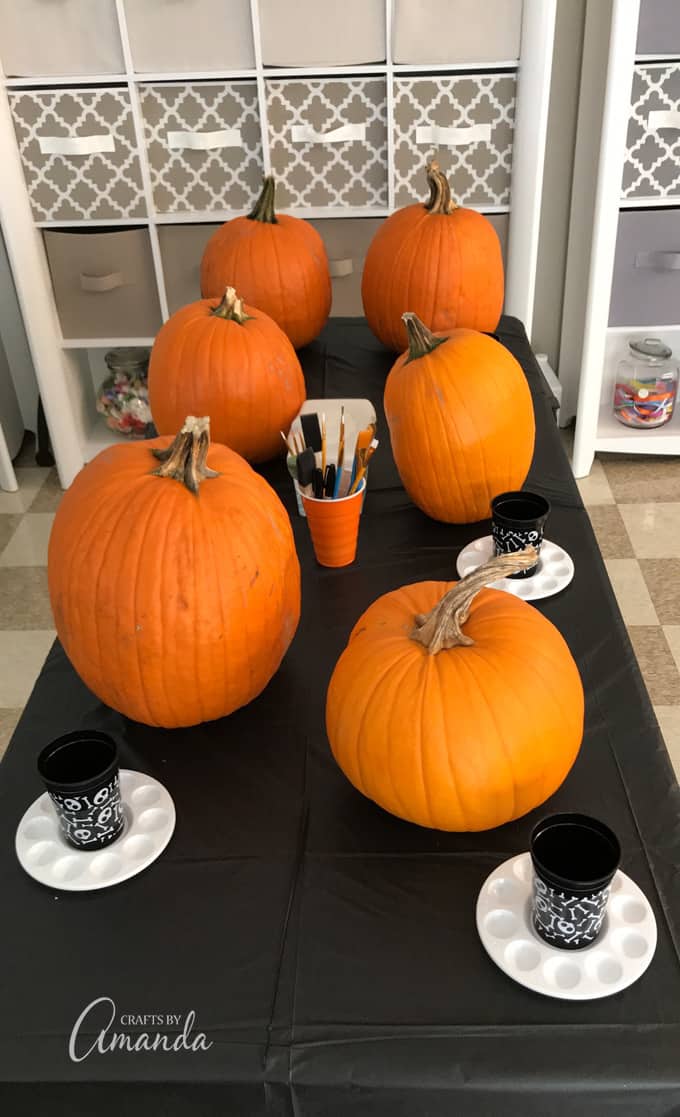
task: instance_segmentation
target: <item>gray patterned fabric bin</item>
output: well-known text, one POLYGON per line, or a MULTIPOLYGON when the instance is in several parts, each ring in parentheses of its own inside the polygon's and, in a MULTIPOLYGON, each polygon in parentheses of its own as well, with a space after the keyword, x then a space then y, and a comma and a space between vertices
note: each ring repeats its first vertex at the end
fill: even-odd
POLYGON ((436 77, 396 78, 394 84, 394 122, 395 204, 400 207, 427 197, 424 168, 429 159, 436 157, 450 182, 453 195, 458 203, 480 207, 509 204, 516 87, 515 72, 436 77))
POLYGON ((243 82, 150 84, 139 87, 155 207, 159 213, 218 211, 228 209, 240 212, 252 206, 260 190, 263 172, 261 136, 256 85, 254 81, 243 82))
POLYGON ((131 110, 127 90, 98 87, 16 92, 9 92, 9 99, 34 218, 38 221, 138 218, 147 216, 131 110))
POLYGON ((385 207, 387 203, 387 151, 386 88, 384 78, 312 79, 301 81, 268 79, 266 83, 272 173, 277 177, 277 207, 385 207))
POLYGON ((680 62, 648 65, 636 65, 633 78, 631 101, 631 113, 628 129, 622 187, 623 198, 680 198, 680 62))

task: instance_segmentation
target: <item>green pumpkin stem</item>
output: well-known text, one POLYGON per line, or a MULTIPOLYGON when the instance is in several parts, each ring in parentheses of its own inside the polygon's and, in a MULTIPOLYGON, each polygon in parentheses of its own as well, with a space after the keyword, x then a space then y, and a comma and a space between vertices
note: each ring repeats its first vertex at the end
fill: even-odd
POLYGON ((432 159, 426 166, 427 179, 430 190, 430 196, 424 208, 431 214, 437 214, 450 215, 459 207, 452 197, 450 186, 446 177, 441 170, 437 161, 432 159))
POLYGON ((406 312, 401 316, 406 326, 408 342, 408 356, 405 363, 424 357, 448 339, 435 336, 423 322, 412 312, 406 312))
POLYGON ((264 176, 262 189, 253 209, 247 217, 251 220, 274 224, 278 222, 274 210, 275 190, 275 178, 271 175, 264 176))
POLYGON ((247 315, 244 308, 243 300, 237 296, 236 291, 233 287, 227 287, 224 295, 220 303, 211 310, 211 315, 226 320, 230 320, 242 324, 249 320, 251 316, 247 315))
POLYGON ((219 473, 207 467, 206 460, 210 444, 209 427, 210 422, 209 417, 196 418, 188 415, 183 426, 167 449, 152 449, 152 454, 162 464, 151 473, 161 477, 169 477, 181 482, 194 494, 198 493, 200 484, 204 479, 218 477, 219 473))
POLYGON ((538 555, 536 549, 530 546, 521 551, 495 557, 456 583, 430 612, 415 616, 415 624, 410 634, 410 638, 422 644, 431 656, 442 650, 460 646, 471 646, 475 642, 461 630, 468 618, 471 604, 478 592, 489 583, 517 572, 528 569, 536 563, 538 555))

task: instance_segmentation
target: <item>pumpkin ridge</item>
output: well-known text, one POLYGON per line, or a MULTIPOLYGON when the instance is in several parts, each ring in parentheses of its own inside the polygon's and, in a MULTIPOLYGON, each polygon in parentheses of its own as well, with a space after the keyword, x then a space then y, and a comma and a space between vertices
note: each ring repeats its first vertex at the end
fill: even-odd
MULTIPOLYGON (((511 779, 512 808, 510 818, 516 817, 517 811, 517 787, 521 782, 518 778, 514 764, 511 747, 509 748, 493 704, 485 694, 480 681, 469 663, 465 662, 465 669, 477 692, 488 709, 490 720, 493 724, 497 740, 498 752, 504 757, 511 779)), ((490 671, 494 676, 505 684, 506 680, 502 671, 500 673, 476 641, 473 645, 468 646, 467 651, 474 653, 478 664, 483 663, 485 670, 490 671)), ((512 700, 518 709, 521 717, 523 713, 513 690, 504 685, 503 689, 505 701, 512 700)), ((465 694, 470 694, 472 688, 469 683, 465 694)), ((460 660, 462 664, 465 658, 461 656, 460 660)))
POLYGON ((445 743, 444 752, 449 778, 449 783, 457 817, 462 820, 467 816, 463 805, 457 777, 454 770, 452 759, 451 750, 448 746, 449 735, 447 714, 444 707, 442 679, 445 659, 440 666, 440 656, 427 657, 434 661, 437 678, 437 686, 434 690, 438 699, 439 717, 443 739, 445 743))
POLYGON ((428 743, 425 732, 425 719, 424 715, 426 702, 426 697, 430 682, 432 672, 430 666, 431 660, 436 657, 426 655, 421 658, 420 672, 417 685, 420 692, 420 710, 418 716, 414 721, 418 728, 418 740, 414 744, 414 752, 419 758, 419 765, 422 784, 425 809, 428 818, 433 819, 435 815, 430 798, 427 779, 425 773, 425 752, 428 743))
MULTIPOLYGON (((466 699, 466 709, 465 744, 469 747, 470 732, 467 727, 469 711, 467 707, 468 702, 475 708, 480 707, 484 713, 486 721, 492 723, 497 739, 497 751, 502 756, 514 781, 514 771, 508 755, 503 743, 496 718, 492 711, 487 709, 489 702, 481 686, 471 670, 465 653, 474 648, 476 644, 444 650, 443 661, 440 670, 440 679, 447 671, 455 673, 466 699)), ((479 808, 474 795, 470 798, 469 794, 464 795, 459 788, 459 794, 463 817, 467 819, 479 817, 479 808)), ((438 660, 440 655, 429 657, 438 660)), ((513 784, 513 807, 515 793, 513 784)), ((477 720, 475 729, 480 724, 477 720)))
MULTIPOLYGON (((422 421, 426 430, 431 427, 429 420, 432 410, 435 412, 443 435, 443 440, 448 449, 449 443, 449 437, 446 420, 442 412, 441 402, 439 398, 441 391, 437 383, 432 366, 433 360, 431 353, 427 358, 420 358, 425 362, 422 368, 422 378, 417 395, 422 415, 422 421), (433 408, 426 402, 424 389, 427 382, 436 401, 433 408)), ((445 490, 449 484, 448 470, 446 477, 444 469, 435 468, 434 472, 438 494, 438 504, 440 508, 445 508, 445 490)), ((458 481, 455 469, 450 471, 455 477, 460 492, 463 488, 458 481)), ((456 464, 455 455, 452 455, 452 465, 456 464)), ((455 416, 450 414, 451 421, 455 424, 455 416)), ((467 463, 464 461, 464 470, 467 475, 467 463)), ((469 476, 467 479, 469 487, 469 476)))
MULTIPOLYGON (((398 697, 404 679, 411 669, 412 663, 412 653, 410 649, 391 664, 391 669, 381 680, 380 685, 374 689, 370 701, 372 702, 375 696, 379 697, 382 703, 384 696, 382 692, 382 686, 392 673, 396 675, 396 669, 400 666, 404 667, 395 680, 395 692, 398 697)), ((389 746, 390 733, 383 738, 385 748, 383 753, 385 768, 388 773, 395 799, 400 811, 405 813, 401 816, 407 818, 406 809, 401 795, 400 782, 395 776, 392 764, 393 758, 393 752, 389 746)), ((424 773, 422 769, 422 755, 421 757, 421 777, 423 781, 423 791, 426 807, 428 802, 424 781, 424 773)), ((368 706, 365 706, 360 725, 362 731, 368 706)), ((367 786, 365 779, 363 786, 367 786)), ((392 703, 391 710, 395 707, 392 703)))
MULTIPOLYGON (((369 790, 370 782, 365 777, 361 760, 363 728, 367 719, 369 709, 375 698, 379 694, 382 684, 401 665, 412 656, 411 648, 407 648, 397 660, 392 660, 388 666, 377 679, 376 684, 368 695, 362 693, 361 697, 363 706, 359 720, 352 734, 354 741, 350 751, 354 758, 353 770, 359 781, 356 785, 363 794, 373 797, 369 790)), ((385 761, 386 766, 395 799, 401 809, 404 809, 388 756, 385 761)), ((336 722, 341 723, 343 716, 344 702, 341 702, 336 712, 336 722)), ((357 696, 352 694, 349 687, 345 697, 347 702, 356 702, 357 696)), ((406 669, 399 674, 399 682, 405 674, 410 664, 406 664, 406 669)), ((367 660, 372 660, 372 650, 369 646, 367 660)), ((352 666, 354 674, 354 662, 352 666)))
MULTIPOLYGON (((452 389, 456 397, 457 408, 452 410, 452 415, 456 414, 458 410, 468 418, 474 435, 472 442, 477 449, 481 463, 481 475, 483 479, 484 499, 489 505, 486 515, 490 514, 490 509, 487 461, 484 451, 484 444, 485 440, 479 427, 474 410, 465 408, 464 394, 460 391, 456 377, 452 375, 450 380, 452 389)), ((476 485, 471 487, 474 511, 477 511, 476 485)))
MULTIPOLYGON (((154 708, 148 693, 145 674, 141 659, 142 643, 137 639, 134 639, 134 653, 129 659, 134 659, 144 712, 149 724, 157 725, 154 708)), ((123 679, 129 667, 127 656, 122 656, 127 640, 121 638, 123 616, 118 608, 115 612, 116 654, 116 676, 123 679)), ((165 504, 166 496, 163 485, 159 484, 159 491, 145 524, 143 534, 136 547, 137 555, 142 554, 151 531, 151 524, 155 525, 156 512, 165 504)), ((123 551, 121 539, 121 551, 126 557, 129 553, 131 539, 135 541, 133 529, 136 519, 133 499, 126 506, 123 500, 123 512, 127 511, 129 517, 125 548, 123 551)), ((123 600, 120 594, 121 582, 127 574, 124 562, 120 561, 115 564, 115 600, 123 600)), ((163 684, 163 697, 169 708, 173 709, 173 704, 163 684)), ((137 612, 139 583, 139 579, 135 585, 134 611, 137 612)), ((165 526, 166 533, 163 551, 167 546, 167 537, 171 517, 167 516, 165 526)), ((162 601, 161 579, 155 578, 156 584, 162 601)), ((104 563, 100 564, 99 579, 104 571, 104 563)), ((98 585, 94 602, 99 600, 98 585)), ((139 486, 138 494, 143 493, 143 486, 139 486)), ((103 668, 103 661, 100 656, 101 671, 103 668)), ((132 565, 137 566, 137 558, 132 565)))

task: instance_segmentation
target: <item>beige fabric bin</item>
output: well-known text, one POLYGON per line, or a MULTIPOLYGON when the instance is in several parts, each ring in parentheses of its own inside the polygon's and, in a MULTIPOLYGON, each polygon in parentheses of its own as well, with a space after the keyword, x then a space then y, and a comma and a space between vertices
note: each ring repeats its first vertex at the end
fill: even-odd
POLYGON ((393 62, 403 64, 424 64, 483 63, 519 59, 522 15, 522 0, 416 0, 394 0, 393 35, 393 62))
POLYGON ((5 74, 10 77, 93 75, 124 72, 125 68, 119 32, 115 0, 0 0, 0 53, 5 74))
POLYGON ((292 4, 277 0, 259 0, 263 64, 274 66, 314 66, 357 65, 383 62, 386 56, 385 0, 295 0, 292 4))
POLYGON ((124 0, 134 69, 139 73, 162 72, 203 72, 254 68, 254 54, 249 0, 124 0))
POLYGON ((361 292, 362 273, 367 250, 373 237, 382 223, 381 218, 360 218, 344 219, 317 219, 311 222, 323 238, 329 259, 333 294, 331 317, 348 316, 355 317, 363 315, 361 292))
POLYGON ((209 239, 220 226, 219 224, 192 224, 159 226, 158 232, 167 299, 170 312, 173 313, 181 307, 201 298, 200 285, 200 265, 204 249, 209 239))
POLYGON ((44 232, 44 239, 59 317, 64 338, 153 337, 162 323, 148 232, 146 228, 102 233, 44 232))

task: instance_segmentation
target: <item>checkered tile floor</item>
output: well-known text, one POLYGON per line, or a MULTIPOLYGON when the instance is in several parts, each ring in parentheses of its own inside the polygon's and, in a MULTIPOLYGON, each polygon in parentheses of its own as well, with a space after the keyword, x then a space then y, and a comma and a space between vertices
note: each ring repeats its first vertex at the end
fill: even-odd
MULTIPOLYGON (((680 776, 680 459, 603 456, 579 487, 590 517, 676 771, 680 776)), ((4 750, 54 638, 46 581, 46 558, 49 533, 61 493, 54 470, 35 468, 31 445, 27 446, 16 463, 20 489, 15 495, 0 491, 0 756, 4 750)))

